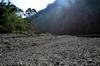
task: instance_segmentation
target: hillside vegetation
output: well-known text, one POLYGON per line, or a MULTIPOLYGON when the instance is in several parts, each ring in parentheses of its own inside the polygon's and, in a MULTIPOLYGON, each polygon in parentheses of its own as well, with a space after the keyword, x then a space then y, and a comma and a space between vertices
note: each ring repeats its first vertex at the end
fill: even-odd
POLYGON ((8 1, 9 2, 7 2, 3 0, 0 2, 0 34, 7 33, 24 33, 25 34, 32 33, 36 32, 36 28, 31 24, 32 23, 23 18, 20 16, 24 14, 23 10, 22 10, 19 8, 15 6, 15 5, 8 1))
POLYGON ((100 34, 100 0, 57 0, 53 3, 48 5, 48 7, 46 9, 39 11, 37 15, 36 16, 35 18, 34 16, 30 18, 30 19, 33 23, 35 22, 41 32, 49 32, 53 34, 67 34, 74 35, 93 34, 100 34), (34 17, 34 20, 33 18, 34 17))

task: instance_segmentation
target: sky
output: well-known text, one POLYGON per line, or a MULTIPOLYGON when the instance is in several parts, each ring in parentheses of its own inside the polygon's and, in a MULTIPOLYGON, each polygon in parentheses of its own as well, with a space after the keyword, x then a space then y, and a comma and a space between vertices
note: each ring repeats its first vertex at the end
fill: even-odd
POLYGON ((9 0, 18 7, 25 11, 25 10, 29 8, 33 8, 37 10, 38 11, 43 9, 47 7, 47 5, 54 2, 56 0, 9 0))

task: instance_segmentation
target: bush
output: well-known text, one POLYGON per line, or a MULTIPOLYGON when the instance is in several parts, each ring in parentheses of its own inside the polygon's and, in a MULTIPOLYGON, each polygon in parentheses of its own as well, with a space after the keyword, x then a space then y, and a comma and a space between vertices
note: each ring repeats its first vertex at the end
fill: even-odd
POLYGON ((34 33, 36 31, 37 31, 35 27, 30 23, 32 22, 27 21, 27 20, 22 18, 22 17, 17 15, 16 13, 19 13, 21 11, 22 13, 21 9, 17 8, 15 5, 11 4, 11 6, 8 2, 8 4, 2 3, 0 3, 0 19, 1 17, 0 22, 0 33, 25 33, 23 34, 34 33), (19 10, 20 10, 20 11, 19 12, 19 10))

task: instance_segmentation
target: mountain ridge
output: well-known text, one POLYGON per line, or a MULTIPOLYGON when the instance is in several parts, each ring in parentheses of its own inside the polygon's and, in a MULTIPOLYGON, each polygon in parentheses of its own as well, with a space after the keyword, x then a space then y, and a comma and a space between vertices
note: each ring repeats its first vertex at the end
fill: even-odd
POLYGON ((76 34, 74 35, 81 34, 100 34, 100 29, 99 25, 100 27, 100 23, 99 20, 100 22, 99 16, 100 18, 100 5, 95 3, 100 3, 100 1, 98 0, 96 0, 96 2, 94 0, 90 0, 92 1, 87 0, 89 1, 83 0, 85 1, 75 0, 63 0, 64 2, 64 4, 61 4, 57 3, 61 0, 56 0, 54 3, 50 4, 49 4, 47 8, 38 12, 39 13, 29 18, 29 20, 33 22, 33 24, 35 23, 38 28, 41 32, 48 32, 54 34, 76 34), (67 5, 69 1, 69 6, 64 5, 67 3, 67 5), (94 3, 94 4, 91 5, 91 2, 93 1, 94 3), (71 1, 75 1, 74 3, 71 1))

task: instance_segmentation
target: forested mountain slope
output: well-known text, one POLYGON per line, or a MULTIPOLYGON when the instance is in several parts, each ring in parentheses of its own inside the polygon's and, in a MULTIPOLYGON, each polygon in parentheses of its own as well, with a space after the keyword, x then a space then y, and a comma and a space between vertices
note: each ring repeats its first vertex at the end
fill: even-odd
POLYGON ((82 34, 100 34, 100 0, 82 0, 84 1, 76 0, 56 0, 54 3, 50 4, 49 4, 47 8, 38 12, 39 13, 29 18, 29 20, 30 20, 34 23, 35 23, 38 28, 41 32, 49 32, 53 34, 75 34, 75 35, 79 34, 77 35, 82 34))

